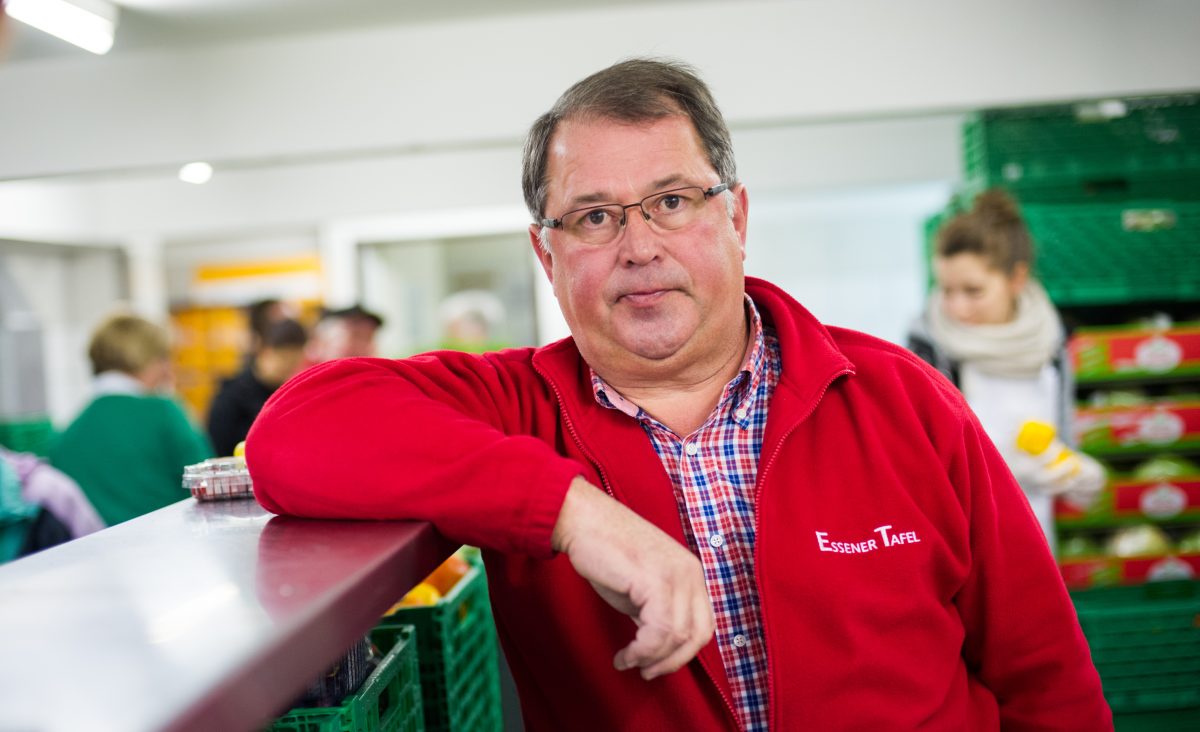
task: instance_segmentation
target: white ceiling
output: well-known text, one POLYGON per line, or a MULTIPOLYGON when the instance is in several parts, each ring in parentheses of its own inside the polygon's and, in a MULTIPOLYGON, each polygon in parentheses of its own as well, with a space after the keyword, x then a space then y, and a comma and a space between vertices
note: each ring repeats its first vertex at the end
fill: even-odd
MULTIPOLYGON (((602 6, 645 5, 647 0, 117 0, 121 15, 112 53, 182 46, 203 46, 273 36, 299 35, 386 25, 399 25, 459 20, 476 17, 560 12, 602 6)), ((89 56, 87 52, 15 21, 9 23, 7 64, 60 56, 89 56)), ((659 4, 689 0, 654 0, 659 4)))

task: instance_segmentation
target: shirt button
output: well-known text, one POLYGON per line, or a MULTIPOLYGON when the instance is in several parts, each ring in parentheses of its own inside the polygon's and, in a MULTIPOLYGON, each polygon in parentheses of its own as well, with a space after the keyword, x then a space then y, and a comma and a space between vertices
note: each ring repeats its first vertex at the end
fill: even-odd
POLYGON ((735 647, 741 648, 745 647, 748 643, 748 639, 742 634, 736 634, 733 640, 735 647))
POLYGON ((743 407, 744 408, 739 408, 735 411, 735 415, 737 419, 742 420, 746 418, 747 414, 747 410, 743 407))
POLYGON ((709 536, 708 542, 711 546, 715 548, 719 548, 723 546, 724 540, 723 535, 719 533, 715 533, 709 536))
POLYGON ((685 450, 686 454, 694 456, 699 452, 699 445, 694 442, 686 445, 685 450))

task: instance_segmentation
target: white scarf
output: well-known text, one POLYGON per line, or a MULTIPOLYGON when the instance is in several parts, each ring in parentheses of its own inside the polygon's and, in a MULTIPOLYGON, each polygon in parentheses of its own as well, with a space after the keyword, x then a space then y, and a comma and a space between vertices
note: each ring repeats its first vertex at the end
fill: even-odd
POLYGON ((1013 320, 1002 324, 969 325, 958 322, 946 315, 940 292, 935 290, 929 301, 927 319, 933 340, 954 360, 970 364, 982 372, 996 376, 1020 378, 1033 377, 1055 357, 1063 342, 1063 328, 1058 314, 1041 285, 1031 279, 1018 296, 1013 320))

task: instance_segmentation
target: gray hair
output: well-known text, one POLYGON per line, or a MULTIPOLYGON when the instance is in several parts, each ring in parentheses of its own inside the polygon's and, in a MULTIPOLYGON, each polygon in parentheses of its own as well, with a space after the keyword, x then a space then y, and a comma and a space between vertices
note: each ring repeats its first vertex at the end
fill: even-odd
POLYGON ((548 185, 546 178, 550 143, 560 121, 571 118, 607 119, 629 123, 641 123, 681 114, 689 118, 696 130, 710 163, 722 182, 736 183, 736 165, 729 131, 710 91, 691 66, 678 61, 638 58, 620 62, 579 81, 562 94, 551 109, 536 120, 529 131, 523 151, 522 184, 525 202, 535 221, 543 219, 548 185))

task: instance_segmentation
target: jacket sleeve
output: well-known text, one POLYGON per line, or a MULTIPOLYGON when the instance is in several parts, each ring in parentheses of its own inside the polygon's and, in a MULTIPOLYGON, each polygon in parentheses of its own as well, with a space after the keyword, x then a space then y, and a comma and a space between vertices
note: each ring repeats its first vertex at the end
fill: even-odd
POLYGON ((947 459, 949 477, 961 495, 969 520, 970 571, 956 599, 966 631, 963 653, 969 669, 991 690, 999 705, 1002 730, 1111 730, 1111 714, 1102 694, 1101 684, 1071 602, 1041 530, 1028 503, 1005 464, 973 415, 963 407, 961 441, 947 459))
POLYGON ((246 455, 258 501, 271 512, 310 517, 428 520, 450 539, 500 551, 551 556, 550 537, 570 481, 583 472, 581 465, 558 454, 548 442, 530 435, 531 421, 546 414, 544 388, 529 366, 510 368, 501 357, 442 352, 403 360, 345 359, 318 365, 288 382, 272 396, 254 424, 247 441, 246 455))

